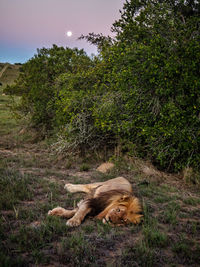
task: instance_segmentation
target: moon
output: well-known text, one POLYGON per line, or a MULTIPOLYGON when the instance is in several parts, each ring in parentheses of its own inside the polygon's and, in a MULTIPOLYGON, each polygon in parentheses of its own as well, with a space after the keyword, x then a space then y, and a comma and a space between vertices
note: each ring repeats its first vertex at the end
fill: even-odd
POLYGON ((72 31, 67 31, 66 34, 69 38, 70 37, 72 36, 72 31))

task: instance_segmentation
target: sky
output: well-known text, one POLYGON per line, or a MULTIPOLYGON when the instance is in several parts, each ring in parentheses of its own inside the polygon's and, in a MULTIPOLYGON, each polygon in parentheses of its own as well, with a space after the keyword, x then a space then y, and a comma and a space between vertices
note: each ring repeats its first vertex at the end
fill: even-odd
POLYGON ((96 47, 88 43, 84 40, 77 40, 78 37, 93 32, 113 36, 110 30, 114 21, 120 18, 119 10, 122 10, 123 4, 126 0, 0 0, 0 62, 19 63, 24 63, 37 53, 37 48, 48 48, 55 44, 59 46, 74 48, 74 47, 83 48, 87 53, 89 55, 96 52, 96 47), (66 36, 67 31, 72 31, 72 36, 70 37, 66 36))

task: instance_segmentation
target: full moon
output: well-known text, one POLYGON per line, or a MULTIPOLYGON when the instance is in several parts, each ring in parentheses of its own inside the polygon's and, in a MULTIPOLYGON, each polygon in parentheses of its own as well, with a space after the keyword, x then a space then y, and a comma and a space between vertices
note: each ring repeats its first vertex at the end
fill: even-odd
POLYGON ((66 35, 69 37, 71 37, 72 36, 72 32, 71 31, 67 31, 66 35))

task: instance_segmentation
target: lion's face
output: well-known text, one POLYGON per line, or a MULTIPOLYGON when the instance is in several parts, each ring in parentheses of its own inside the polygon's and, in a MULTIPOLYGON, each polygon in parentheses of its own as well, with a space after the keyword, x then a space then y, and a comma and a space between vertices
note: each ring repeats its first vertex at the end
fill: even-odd
MULTIPOLYGON (((110 203, 106 206, 104 210, 95 217, 103 221, 103 223, 108 223, 112 225, 121 225, 131 223, 137 224, 140 223, 141 219, 143 216, 141 213, 142 209, 140 203, 139 204, 139 199, 133 196, 128 192, 124 192, 114 191, 111 190, 105 197, 109 197, 110 203)), ((101 197, 100 200, 99 202, 101 202, 101 197)))
POLYGON ((105 222, 113 224, 122 225, 120 224, 125 224, 127 220, 127 208, 125 206, 119 205, 120 206, 116 206, 110 209, 106 215, 104 219, 105 221, 105 222))
POLYGON ((143 217, 143 215, 141 213, 141 207, 137 204, 139 203, 137 198, 133 198, 126 202, 120 203, 115 202, 109 206, 101 213, 96 217, 103 220, 103 223, 108 223, 112 225, 121 225, 131 223, 137 224, 141 221, 141 217, 143 217))

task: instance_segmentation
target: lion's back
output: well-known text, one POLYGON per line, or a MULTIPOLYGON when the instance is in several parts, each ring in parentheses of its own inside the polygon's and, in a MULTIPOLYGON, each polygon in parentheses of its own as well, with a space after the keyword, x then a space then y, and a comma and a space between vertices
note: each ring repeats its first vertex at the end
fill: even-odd
POLYGON ((119 177, 112 179, 105 182, 100 186, 96 188, 96 189, 94 193, 94 197, 97 197, 99 194, 107 192, 112 190, 116 190, 121 191, 119 190, 125 191, 132 192, 132 187, 129 181, 123 177, 119 177))

